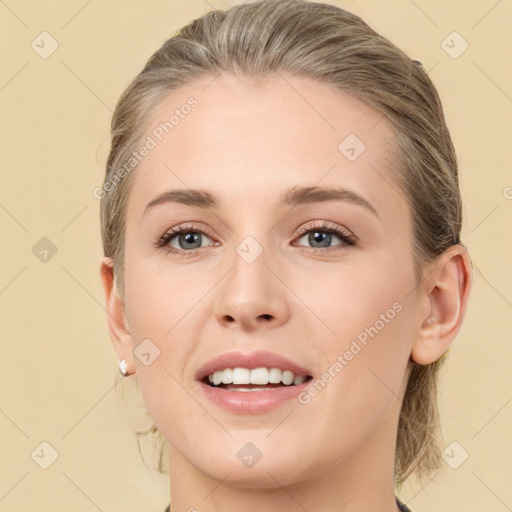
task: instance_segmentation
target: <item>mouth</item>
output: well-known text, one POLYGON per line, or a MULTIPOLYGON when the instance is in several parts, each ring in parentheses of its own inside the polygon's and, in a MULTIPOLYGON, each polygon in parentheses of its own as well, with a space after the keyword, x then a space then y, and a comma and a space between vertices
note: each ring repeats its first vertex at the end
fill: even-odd
POLYGON ((284 357, 268 351, 262 351, 247 353, 238 351, 223 354, 209 361, 196 373, 195 378, 199 385, 199 392, 217 406, 236 414, 261 414, 269 411, 293 399, 309 386, 314 376, 311 371, 284 357))
POLYGON ((252 369, 239 367, 227 368, 210 373, 201 380, 202 383, 211 387, 230 391, 247 392, 262 391, 277 388, 298 386, 312 379, 311 375, 295 374, 294 372, 274 367, 269 368, 261 367, 252 369))
POLYGON ((240 390, 268 388, 284 386, 297 386, 312 378, 311 371, 285 357, 269 351, 261 351, 249 352, 235 351, 222 354, 205 363, 196 373, 195 379, 209 386, 225 389, 236 387, 240 390))

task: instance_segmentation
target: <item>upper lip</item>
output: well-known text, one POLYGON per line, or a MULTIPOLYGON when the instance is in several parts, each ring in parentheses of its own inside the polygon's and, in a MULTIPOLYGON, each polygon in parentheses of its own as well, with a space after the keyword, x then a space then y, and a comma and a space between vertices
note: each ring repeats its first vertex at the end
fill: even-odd
POLYGON ((296 375, 311 376, 310 372, 296 363, 284 357, 272 352, 266 351, 257 351, 248 353, 246 352, 235 351, 222 354, 206 362, 197 372, 195 376, 196 380, 201 380, 207 376, 221 370, 238 367, 252 369, 264 367, 267 368, 277 368, 290 371, 296 375))

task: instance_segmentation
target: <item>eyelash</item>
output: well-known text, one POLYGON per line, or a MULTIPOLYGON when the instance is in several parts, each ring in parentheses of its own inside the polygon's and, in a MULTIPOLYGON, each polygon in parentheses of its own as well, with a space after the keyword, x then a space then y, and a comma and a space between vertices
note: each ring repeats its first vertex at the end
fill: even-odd
MULTIPOLYGON (((209 234, 207 230, 203 230, 193 224, 183 225, 172 228, 154 242, 155 247, 166 249, 168 253, 172 253, 176 254, 181 253, 187 256, 194 256, 201 248, 188 251, 171 248, 167 247, 167 244, 178 235, 185 233, 189 233, 202 234, 212 238, 209 234)), ((310 223, 304 226, 297 235, 298 240, 311 231, 317 231, 337 235, 340 239, 342 243, 333 247, 350 246, 356 246, 357 238, 341 228, 334 226, 329 226, 324 222, 320 227, 310 223)), ((329 252, 333 250, 341 250, 330 247, 325 249, 317 248, 310 248, 311 252, 329 252)))

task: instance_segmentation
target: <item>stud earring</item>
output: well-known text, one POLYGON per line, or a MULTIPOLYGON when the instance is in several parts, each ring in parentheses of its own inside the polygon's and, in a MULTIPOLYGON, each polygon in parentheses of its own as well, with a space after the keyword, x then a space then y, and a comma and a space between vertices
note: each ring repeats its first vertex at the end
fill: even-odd
POLYGON ((127 369, 127 364, 125 359, 123 359, 119 364, 119 370, 122 375, 125 376, 128 374, 127 369))

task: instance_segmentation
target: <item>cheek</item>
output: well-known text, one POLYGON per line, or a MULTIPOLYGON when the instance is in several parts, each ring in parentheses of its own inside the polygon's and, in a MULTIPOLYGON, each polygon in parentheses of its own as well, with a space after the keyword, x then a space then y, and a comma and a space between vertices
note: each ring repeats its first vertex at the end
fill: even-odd
POLYGON ((204 293, 200 287, 187 286, 190 280, 183 276, 152 267, 149 261, 137 261, 133 258, 125 263, 127 268, 125 286, 127 315, 132 337, 131 339, 138 382, 148 411, 158 428, 164 431, 169 421, 169 411, 181 410, 180 419, 187 412, 182 408, 186 398, 182 387, 179 383, 183 382, 183 370, 186 366, 194 349, 194 333, 190 331, 194 322, 194 305, 204 293))
POLYGON ((193 309, 199 302, 206 289, 205 281, 196 278, 191 270, 185 267, 181 268, 169 266, 165 259, 158 255, 153 258, 138 257, 132 253, 126 260, 126 285, 127 310, 128 318, 139 337, 153 337, 162 341, 165 346, 169 346, 171 338, 189 322, 189 315, 193 318, 193 309))
MULTIPOLYGON (((324 345, 324 353, 328 362, 307 394, 301 397, 303 410, 297 417, 316 418, 310 425, 302 423, 296 427, 304 431, 304 436, 312 441, 312 453, 322 453, 327 460, 335 454, 347 453, 363 447, 376 431, 388 428, 393 417, 391 411, 399 413, 404 375, 409 357, 408 338, 411 328, 407 319, 408 306, 403 303, 400 311, 389 309, 386 301, 383 308, 377 306, 369 311, 365 323, 360 312, 357 320, 353 325, 349 316, 338 324, 339 334, 334 341, 324 345), (389 311, 386 323, 374 314, 389 311), (321 440, 330 439, 327 447, 321 440)), ((287 442, 283 436, 282 443, 287 442)))
POLYGON ((316 341, 322 355, 321 379, 326 387, 317 394, 324 399, 310 397, 311 401, 328 402, 332 413, 343 423, 348 418, 371 415, 382 417, 400 392, 400 388, 409 357, 413 333, 414 304, 412 296, 408 294, 412 287, 412 269, 409 277, 398 271, 397 263, 390 264, 383 259, 383 266, 366 266, 365 270, 353 268, 331 273, 329 277, 315 282, 321 286, 315 288, 317 292, 308 294, 308 305, 322 311, 322 320, 332 331, 316 341))
MULTIPOLYGON (((314 312, 317 320, 323 324, 321 335, 322 343, 327 354, 337 354, 349 348, 352 340, 356 338, 363 344, 371 339, 382 340, 381 345, 393 329, 397 328, 404 314, 405 302, 413 286, 413 273, 404 271, 408 262, 402 264, 386 255, 380 255, 374 263, 364 261, 351 264, 330 265, 318 266, 310 272, 299 275, 293 280, 295 293, 303 299, 310 311, 314 312)), ((316 322, 315 318, 311 317, 311 323, 316 322)))

